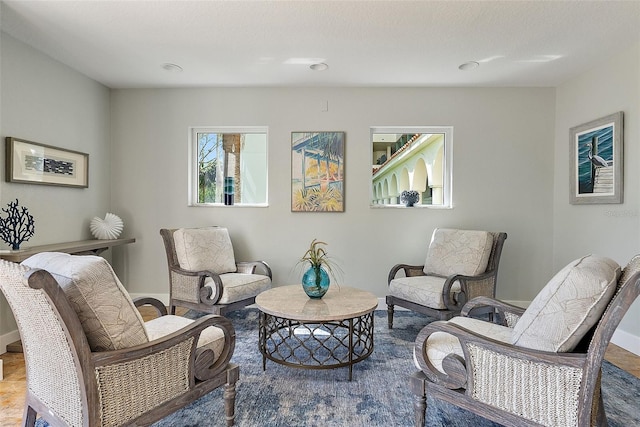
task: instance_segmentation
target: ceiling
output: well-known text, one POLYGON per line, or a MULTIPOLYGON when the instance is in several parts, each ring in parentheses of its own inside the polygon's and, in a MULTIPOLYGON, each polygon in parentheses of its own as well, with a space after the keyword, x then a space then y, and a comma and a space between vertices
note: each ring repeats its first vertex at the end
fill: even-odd
POLYGON ((608 56, 630 47, 640 39, 640 1, 364 1, 150 1, 16 1, 2 0, 0 25, 3 31, 111 88, 231 86, 461 86, 556 86, 606 60, 608 56), (478 62, 479 68, 463 71, 457 68, 468 60, 478 62), (322 61, 330 66, 326 71, 312 71, 308 65, 322 61), (183 71, 165 70, 162 64, 178 64, 183 71))

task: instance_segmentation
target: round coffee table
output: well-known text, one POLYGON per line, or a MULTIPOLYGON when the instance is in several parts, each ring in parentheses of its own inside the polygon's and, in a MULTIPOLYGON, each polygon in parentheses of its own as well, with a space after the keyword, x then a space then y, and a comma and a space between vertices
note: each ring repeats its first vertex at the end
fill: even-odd
POLYGON ((328 369, 349 366, 349 380, 352 380, 352 368, 354 364, 368 357, 373 351, 374 311, 378 304, 378 299, 372 293, 349 287, 332 285, 322 299, 311 299, 304 292, 301 285, 292 285, 273 288, 259 294, 256 298, 255 302, 260 311, 259 332, 259 346, 263 359, 263 370, 266 370, 266 359, 288 366, 309 369, 328 369))

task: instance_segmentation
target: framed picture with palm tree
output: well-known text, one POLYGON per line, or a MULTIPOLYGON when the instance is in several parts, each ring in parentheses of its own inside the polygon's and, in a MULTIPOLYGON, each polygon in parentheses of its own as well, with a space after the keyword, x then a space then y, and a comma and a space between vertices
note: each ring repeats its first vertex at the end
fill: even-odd
POLYGON ((592 204, 623 203, 623 112, 620 111, 605 117, 571 128, 570 133, 570 204, 592 204))
POLYGON ((345 132, 324 132, 292 132, 291 139, 292 178, 291 183, 291 212, 344 212, 345 205, 344 196, 344 188, 345 170, 344 166, 345 132))

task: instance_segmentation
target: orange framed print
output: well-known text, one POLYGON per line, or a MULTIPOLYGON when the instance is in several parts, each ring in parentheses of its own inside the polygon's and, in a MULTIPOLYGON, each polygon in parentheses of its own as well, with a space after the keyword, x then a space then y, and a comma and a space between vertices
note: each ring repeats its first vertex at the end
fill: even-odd
POLYGON ((291 208, 292 212, 344 212, 344 186, 345 170, 344 166, 345 132, 292 132, 291 144, 292 166, 291 198, 292 202, 291 208))

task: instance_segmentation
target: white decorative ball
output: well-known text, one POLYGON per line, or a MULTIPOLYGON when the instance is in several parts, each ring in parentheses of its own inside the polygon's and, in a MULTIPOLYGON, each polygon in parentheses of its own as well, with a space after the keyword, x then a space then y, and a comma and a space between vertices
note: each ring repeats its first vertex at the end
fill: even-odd
POLYGON ((98 217, 94 217, 91 221, 90 226, 90 230, 94 237, 101 240, 118 238, 123 229, 123 222, 120 217, 111 213, 107 213, 104 220, 98 217))

